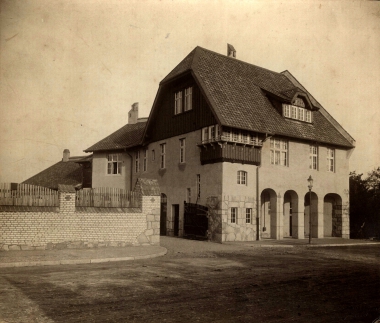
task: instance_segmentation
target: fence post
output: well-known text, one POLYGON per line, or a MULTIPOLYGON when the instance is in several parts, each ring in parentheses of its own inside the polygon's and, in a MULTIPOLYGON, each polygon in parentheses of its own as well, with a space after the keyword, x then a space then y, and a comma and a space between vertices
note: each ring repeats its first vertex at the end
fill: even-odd
POLYGON ((68 185, 58 184, 59 198, 59 212, 62 213, 74 213, 75 211, 75 205, 76 191, 74 187, 70 185, 68 185))

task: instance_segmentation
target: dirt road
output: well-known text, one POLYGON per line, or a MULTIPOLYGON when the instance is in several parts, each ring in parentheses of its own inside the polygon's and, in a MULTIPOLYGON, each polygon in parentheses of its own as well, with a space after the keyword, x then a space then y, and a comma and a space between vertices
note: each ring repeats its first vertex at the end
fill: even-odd
POLYGON ((161 244, 168 249, 168 254, 163 257, 142 261, 84 265, 6 269, 0 270, 0 322, 100 322, 313 322, 371 322, 380 316, 380 251, 378 246, 324 248, 282 248, 270 249, 226 245, 164 237, 161 244))

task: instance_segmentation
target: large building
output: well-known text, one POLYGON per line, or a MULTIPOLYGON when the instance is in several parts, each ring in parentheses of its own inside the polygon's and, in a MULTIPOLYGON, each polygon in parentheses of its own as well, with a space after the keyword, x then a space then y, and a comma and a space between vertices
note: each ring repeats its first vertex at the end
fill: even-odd
POLYGON ((288 71, 277 73, 236 59, 236 50, 229 44, 226 56, 196 46, 161 82, 148 120, 137 119, 138 106, 134 105, 129 115, 129 124, 85 151, 93 153, 93 186, 113 186, 131 189, 138 177, 158 179, 162 195, 161 216, 161 233, 176 236, 202 236, 218 242, 231 241, 247 241, 265 238, 279 239, 290 237, 301 239, 309 235, 309 213, 311 217, 312 238, 333 237, 349 238, 349 159, 354 147, 354 140, 288 71), (314 180, 311 193, 307 187, 310 174, 314 180))

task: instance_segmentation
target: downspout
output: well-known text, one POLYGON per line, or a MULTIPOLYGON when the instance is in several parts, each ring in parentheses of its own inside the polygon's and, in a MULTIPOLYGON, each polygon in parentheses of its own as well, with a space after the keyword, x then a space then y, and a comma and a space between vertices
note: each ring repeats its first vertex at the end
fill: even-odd
POLYGON ((259 241, 260 239, 260 213, 259 194, 259 169, 261 166, 261 161, 260 164, 256 169, 256 210, 256 240, 259 241))
POLYGON ((127 154, 130 158, 131 162, 130 163, 131 167, 130 165, 131 169, 130 174, 130 191, 134 190, 133 189, 132 185, 133 183, 132 176, 133 178, 133 157, 128 153, 126 149, 125 150, 127 154))

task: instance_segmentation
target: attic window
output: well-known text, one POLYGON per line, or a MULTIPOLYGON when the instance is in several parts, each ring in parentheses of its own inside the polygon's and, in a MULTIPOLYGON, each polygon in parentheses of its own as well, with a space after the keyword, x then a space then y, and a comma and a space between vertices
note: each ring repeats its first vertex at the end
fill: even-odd
POLYGON ((174 110, 174 114, 177 115, 187 111, 192 110, 192 87, 187 87, 186 89, 179 91, 175 92, 174 97, 174 101, 175 105, 174 110))
POLYGON ((293 105, 285 104, 281 105, 283 106, 283 115, 284 117, 292 119, 310 123, 312 122, 312 111, 309 111, 311 110, 305 108, 305 104, 303 100, 300 98, 296 98, 294 101, 293 105))

